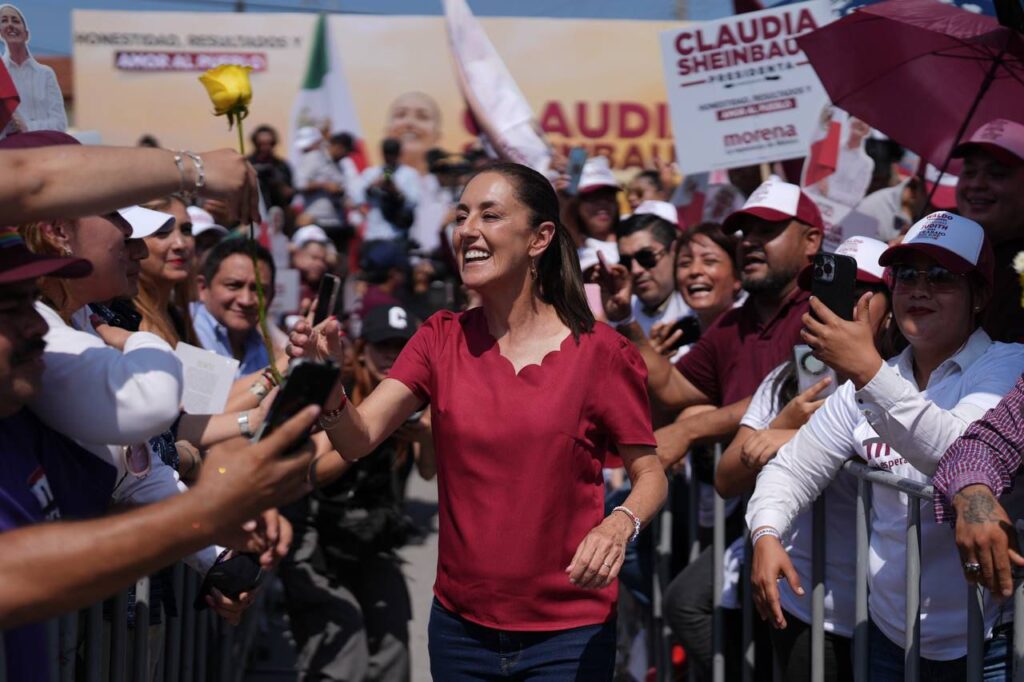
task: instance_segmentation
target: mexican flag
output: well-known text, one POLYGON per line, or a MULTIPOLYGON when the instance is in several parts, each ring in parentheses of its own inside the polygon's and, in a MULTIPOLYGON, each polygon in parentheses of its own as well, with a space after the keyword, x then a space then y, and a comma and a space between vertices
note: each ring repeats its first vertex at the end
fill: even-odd
MULTIPOLYGON (((313 126, 329 133, 348 132, 357 138, 361 138, 361 130, 341 60, 333 44, 325 15, 321 14, 315 24, 310 45, 310 52, 302 87, 293 106, 290 124, 289 139, 295 141, 297 132, 301 127, 313 126)), ((295 166, 301 154, 292 145, 289 149, 289 161, 295 166)))

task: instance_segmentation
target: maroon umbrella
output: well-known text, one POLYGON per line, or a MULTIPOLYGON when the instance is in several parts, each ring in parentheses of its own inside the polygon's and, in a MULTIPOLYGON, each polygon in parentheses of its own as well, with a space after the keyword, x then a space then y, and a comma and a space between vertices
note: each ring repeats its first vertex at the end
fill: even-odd
POLYGON ((796 40, 806 54, 834 104, 861 119, 940 168, 947 167, 949 154, 957 142, 991 119, 1004 118, 1024 123, 1024 35, 999 25, 994 18, 973 13, 932 0, 892 0, 863 8, 796 40))

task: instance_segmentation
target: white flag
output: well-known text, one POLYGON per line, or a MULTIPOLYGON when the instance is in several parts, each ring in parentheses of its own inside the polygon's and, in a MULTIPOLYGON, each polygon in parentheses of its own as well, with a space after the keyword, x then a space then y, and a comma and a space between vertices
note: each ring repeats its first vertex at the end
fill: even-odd
POLYGON ((547 173, 551 159, 551 149, 534 117, 534 113, 500 57, 464 0, 444 0, 445 13, 450 45, 456 69, 456 78, 463 96, 478 126, 492 148, 502 158, 527 165, 543 173, 547 173))

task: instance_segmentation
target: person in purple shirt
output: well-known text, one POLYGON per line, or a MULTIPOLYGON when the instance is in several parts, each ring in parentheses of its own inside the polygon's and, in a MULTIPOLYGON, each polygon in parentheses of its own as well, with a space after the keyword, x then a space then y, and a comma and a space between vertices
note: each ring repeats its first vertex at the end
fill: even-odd
POLYGON ((1014 488, 1014 482, 1021 468, 1024 449, 1024 376, 1022 376, 1008 395, 982 418, 975 422, 953 443, 940 460, 933 479, 936 522, 955 521, 957 542, 967 580, 984 586, 993 592, 1007 597, 1012 596, 1014 581, 1011 569, 1024 566, 1013 521, 996 498, 1014 488))
POLYGON ((207 460, 217 473, 204 475, 188 493, 119 515, 84 521, 66 521, 70 517, 90 517, 104 512, 114 482, 112 469, 44 425, 24 407, 39 389, 47 324, 35 309, 39 276, 78 277, 88 274, 92 264, 80 259, 31 254, 14 228, 0 228, 0 626, 4 639, 6 679, 31 682, 49 680, 44 619, 96 602, 146 575, 214 542, 262 554, 261 562, 268 567, 285 555, 291 540, 291 528, 265 509, 290 501, 309 491, 306 474, 313 458, 309 446, 288 459, 281 456, 285 449, 308 431, 319 411, 309 408, 259 444, 242 448, 236 443, 209 452, 207 460), (253 517, 262 519, 256 531, 246 532, 240 527, 253 517))

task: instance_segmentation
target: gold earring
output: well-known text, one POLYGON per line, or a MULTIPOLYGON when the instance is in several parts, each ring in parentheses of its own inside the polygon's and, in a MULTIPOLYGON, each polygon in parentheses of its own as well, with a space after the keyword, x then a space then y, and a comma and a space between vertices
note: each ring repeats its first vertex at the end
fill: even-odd
POLYGON ((72 251, 69 247, 65 245, 63 248, 63 255, 67 257, 73 256, 73 252, 72 251))
POLYGON ((538 273, 536 264, 536 260, 532 259, 530 261, 530 274, 532 279, 536 280, 538 276, 538 273))

